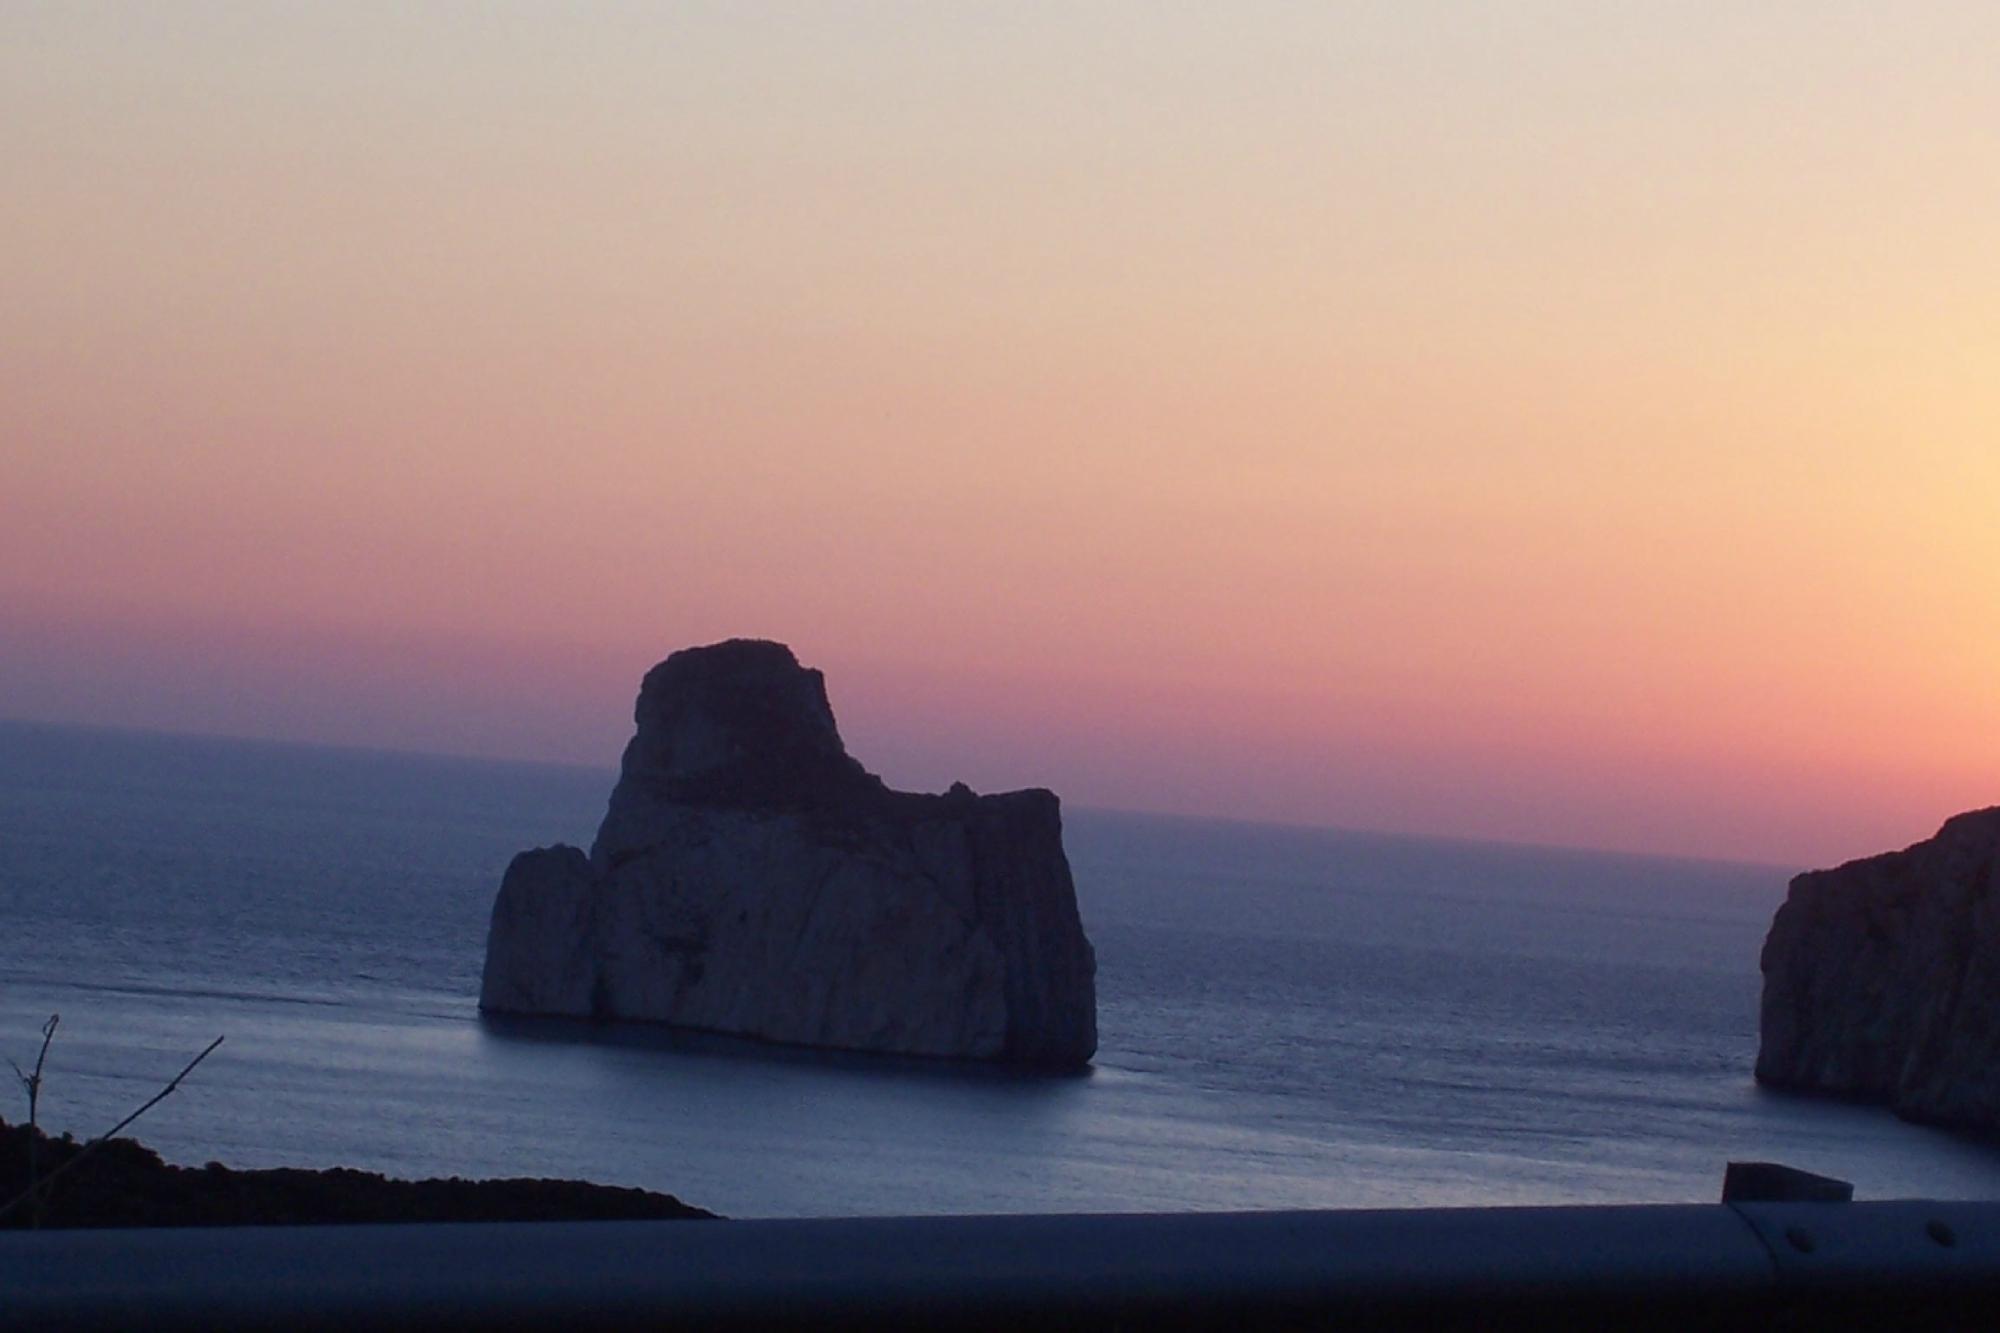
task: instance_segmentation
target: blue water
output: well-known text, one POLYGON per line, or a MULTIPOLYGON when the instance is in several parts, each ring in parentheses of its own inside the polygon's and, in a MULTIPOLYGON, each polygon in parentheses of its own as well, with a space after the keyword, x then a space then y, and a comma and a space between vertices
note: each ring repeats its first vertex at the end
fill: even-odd
POLYGON ((474 1008, 487 911, 506 860, 525 845, 589 841, 613 778, 610 772, 0 723, 0 1053, 26 1062, 46 1014, 60 1010, 43 1120, 87 1136, 110 1126, 219 1033, 227 1043, 135 1131, 174 1161, 353 1166, 403 1175, 552 1175, 656 1188, 736 1216, 1052 1210, 1151 1210, 1713 1200, 1728 1157, 1769 1157, 1855 1180, 1861 1196, 2000 1197, 2000 1151, 1862 1108, 1765 1093, 1753 1084, 1758 947, 1787 875, 1777 869, 1068 810, 1065 830, 1086 927, 1098 950, 1101 1053, 1087 1076, 1039 1078, 675 1040, 657 1032, 485 1025, 474 1008))

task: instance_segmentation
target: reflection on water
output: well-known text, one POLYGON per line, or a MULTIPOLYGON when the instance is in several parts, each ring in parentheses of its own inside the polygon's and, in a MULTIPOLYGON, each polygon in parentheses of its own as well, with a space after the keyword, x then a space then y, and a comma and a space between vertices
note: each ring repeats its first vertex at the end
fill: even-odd
POLYGON ((598 1045, 703 1057, 718 1061, 745 1060, 761 1065, 783 1063, 829 1073, 844 1072, 871 1078, 913 1078, 947 1082, 971 1080, 988 1085, 1033 1085, 1087 1078, 1092 1071, 1017 1067, 981 1062, 853 1052, 747 1039, 738 1036, 637 1022, 606 1022, 571 1018, 482 1013, 477 1018, 484 1034, 497 1041, 598 1045))

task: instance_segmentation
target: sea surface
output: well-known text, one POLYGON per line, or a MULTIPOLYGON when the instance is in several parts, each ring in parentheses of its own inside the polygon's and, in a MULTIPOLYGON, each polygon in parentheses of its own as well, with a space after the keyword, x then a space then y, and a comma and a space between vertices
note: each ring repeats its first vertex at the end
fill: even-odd
MULTIPOLYGON (((46 1016, 61 1013, 41 1110, 44 1124, 86 1137, 110 1128, 218 1034, 227 1042, 131 1131, 183 1164, 354 1166, 405 1176, 555 1176, 650 1187, 733 1216, 1195 1210, 1714 1200, 1727 1158, 1771 1158, 1856 1181, 1859 1197, 2000 1197, 2000 1148, 1900 1122, 1882 1110, 1768 1093, 1754 1085, 1758 948, 1788 874, 1776 868, 1066 810, 1066 842, 1098 963, 1100 1054, 1087 1075, 1048 1077, 781 1050, 639 1029, 483 1023, 475 1007, 487 917, 502 870, 515 850, 561 840, 588 845, 614 776, 605 771, 0 723, 0 1054, 30 1063, 46 1016)), ((0 1116, 22 1119, 26 1101, 6 1086, 0 1116)))

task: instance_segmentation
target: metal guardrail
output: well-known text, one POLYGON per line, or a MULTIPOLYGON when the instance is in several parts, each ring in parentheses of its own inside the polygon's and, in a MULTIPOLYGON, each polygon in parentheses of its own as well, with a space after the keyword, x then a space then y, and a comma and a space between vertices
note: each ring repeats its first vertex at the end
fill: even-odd
POLYGON ((766 1221, 446 1224, 0 1233, 0 1329, 91 1327, 754 1327, 851 1326, 1256 1327, 1327 1322, 1538 1327, 1587 1321, 1689 1328, 1974 1327, 2000 1322, 2000 1203, 1877 1202, 1454 1209, 1167 1215, 1083 1215, 766 1221))

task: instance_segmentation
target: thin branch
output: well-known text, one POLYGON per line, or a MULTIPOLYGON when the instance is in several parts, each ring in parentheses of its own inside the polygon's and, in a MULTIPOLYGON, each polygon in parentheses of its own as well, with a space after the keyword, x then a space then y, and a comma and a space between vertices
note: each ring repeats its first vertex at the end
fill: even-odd
POLYGON ((86 1152, 113 1137, 167 1096, 176 1091, 181 1081, 212 1052, 223 1043, 225 1037, 219 1036, 195 1057, 162 1090, 127 1116, 110 1130, 86 1147, 86 1152))
POLYGON ((44 1039, 38 1055, 32 1080, 36 1090, 40 1087, 45 1060, 60 1019, 59 1013, 53 1013, 42 1029, 44 1039))
POLYGON ((42 1079, 43 1070, 52 1039, 60 1020, 59 1014, 52 1014, 42 1028, 43 1040, 32 1075, 28 1074, 10 1057, 8 1061, 27 1093, 30 1101, 30 1124, 34 1122, 34 1109, 42 1079))
MULTIPOLYGON (((181 1081, 212 1052, 223 1043, 224 1037, 220 1036, 194 1057, 165 1087, 102 1135, 88 1142, 83 1149, 54 1171, 38 1187, 44 1190, 65 1174, 86 1160, 100 1147, 177 1089, 181 1081)), ((0 1220, 4 1218, 23 1202, 39 1193, 36 1187, 31 1188, 0 1206, 0 1220)))
POLYGON ((25 1088, 29 1106, 27 1152, 27 1196, 35 1201, 31 1209, 31 1229, 39 1229, 41 1218, 39 1191, 39 1161, 38 1104, 46 1058, 60 1019, 58 1014, 52 1014, 42 1028, 43 1040, 32 1075, 26 1074, 10 1057, 8 1062, 25 1088))

